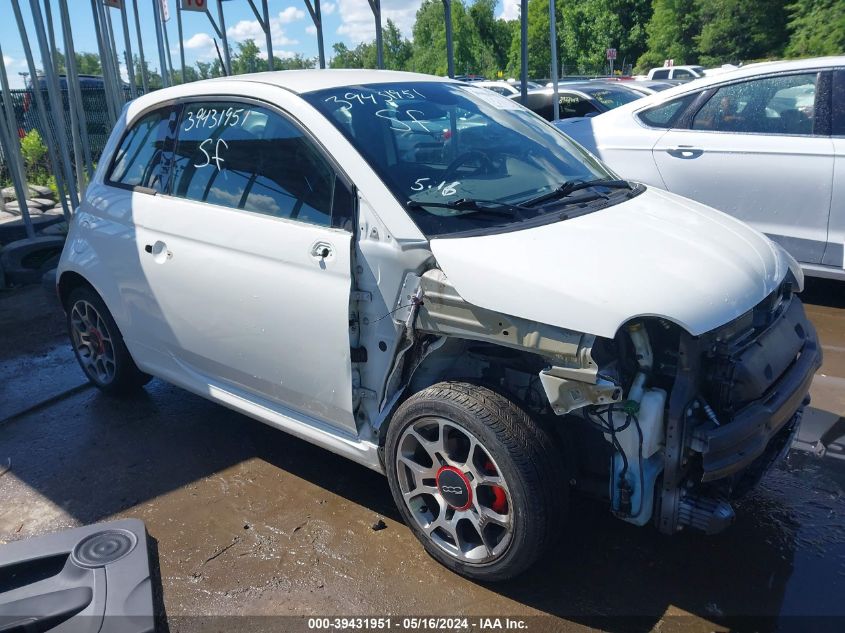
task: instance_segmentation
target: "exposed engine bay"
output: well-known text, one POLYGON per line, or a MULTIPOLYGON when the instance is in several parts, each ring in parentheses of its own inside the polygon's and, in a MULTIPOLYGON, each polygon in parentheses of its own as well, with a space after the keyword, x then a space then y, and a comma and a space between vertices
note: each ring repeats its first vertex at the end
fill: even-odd
POLYGON ((788 447, 797 429, 813 375, 822 362, 818 344, 789 279, 745 315, 697 338, 666 318, 633 318, 611 339, 575 332, 490 311, 465 302, 441 270, 431 269, 421 275, 407 274, 393 321, 404 329, 393 366, 387 378, 380 409, 389 408, 391 398, 403 390, 414 392, 440 380, 455 378, 476 380, 508 394, 561 437, 568 451, 570 481, 578 491, 607 499, 614 516, 640 526, 653 522, 662 532, 673 533, 688 526, 713 534, 730 525, 734 516, 730 501, 744 494, 788 447))

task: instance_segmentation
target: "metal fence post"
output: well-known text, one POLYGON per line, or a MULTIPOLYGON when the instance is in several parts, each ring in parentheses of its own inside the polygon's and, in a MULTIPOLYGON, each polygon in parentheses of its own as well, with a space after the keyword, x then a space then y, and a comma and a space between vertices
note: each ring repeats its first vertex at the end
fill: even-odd
POLYGON ((454 60, 453 37, 452 29, 451 8, 452 0, 442 0, 444 11, 444 16, 446 35, 447 70, 447 73, 450 78, 454 78, 454 60))
POLYGON ((183 41, 183 27, 182 22, 181 1, 177 0, 176 3, 177 25, 177 29, 179 42, 180 64, 182 79, 182 83, 187 83, 187 77, 185 55, 183 41))
MULTIPOLYGON (((87 135, 87 121, 81 98, 81 88, 79 83, 76 56, 69 24, 69 19, 65 21, 66 11, 66 0, 59 0, 59 14, 65 52, 65 69, 70 119, 77 187, 80 196, 84 196, 87 175, 90 180, 92 176, 91 159, 87 135)), ((45 7, 48 11, 48 22, 52 20, 49 10, 50 6, 50 0, 45 0, 45 7)))
POLYGON ((133 60, 131 40, 127 14, 125 4, 126 3, 121 1, 120 10, 126 57, 127 73, 130 86, 130 94, 133 99, 137 97, 136 83, 133 60))
POLYGON ((168 73, 161 28, 162 24, 161 8, 159 4, 159 0, 151 0, 153 7, 155 27, 159 59, 160 73, 162 80, 163 87, 169 87, 170 83, 168 73))
POLYGON ((112 76, 112 62, 105 34, 101 11, 102 7, 100 0, 91 0, 92 17, 93 17, 95 33, 97 39, 101 65, 103 74, 103 81, 107 104, 107 112, 110 125, 114 126, 117 116, 115 110, 116 106, 112 76))
MULTIPOLYGON (((268 0, 262 0, 262 10, 264 21, 266 26, 265 31, 266 46, 268 59, 268 69, 271 71, 275 70, 274 58, 272 42, 272 38, 268 0)), ((318 10, 319 12, 319 0, 315 0, 317 4, 318 10)), ((321 35, 317 37, 320 39, 321 35)))
POLYGON ((137 37, 138 41, 139 55, 140 69, 142 85, 145 94, 149 92, 148 78, 146 64, 144 54, 141 28, 138 11, 138 0, 133 0, 133 11, 137 37))
POLYGON ((227 33, 226 32, 225 18, 222 4, 222 0, 217 0, 218 10, 218 17, 220 28, 220 35, 224 50, 223 50, 226 75, 229 76, 232 74, 231 59, 227 33))
POLYGON ((102 9, 105 17, 104 22, 108 36, 109 51, 111 55, 113 69, 112 82, 113 80, 115 99, 115 117, 117 118, 125 100, 125 94, 123 90, 123 84, 122 77, 120 73, 120 61, 117 53, 117 49, 113 23, 110 8, 102 5, 102 9))
POLYGON ((376 36, 377 58, 377 66, 380 70, 384 68, 383 47, 381 13, 381 0, 368 0, 369 3, 374 16, 376 36))
POLYGON ((556 11, 555 0, 549 0, 550 24, 551 69, 553 88, 553 120, 559 120, 559 93, 558 82, 559 78, 558 71, 558 58, 556 28, 556 11))
POLYGON ((169 42, 169 38, 167 25, 167 21, 162 20, 161 26, 164 40, 164 46, 168 72, 170 77, 170 83, 171 85, 175 84, 173 67, 172 63, 172 59, 169 42))
POLYGON ((7 159, 27 237, 34 239, 35 235, 26 201, 28 190, 26 179, 14 122, 13 105, 5 65, 3 59, 2 48, 0 48, 0 87, 2 94, 5 112, 5 116, 0 116, 0 144, 7 159))
POLYGON ((520 72, 521 86, 521 95, 520 100, 523 105, 527 105, 527 79, 528 72, 527 68, 528 62, 528 31, 527 27, 528 15, 528 0, 521 0, 520 21, 521 43, 521 68, 520 72))
POLYGON ((313 5, 311 0, 305 0, 306 7, 308 8, 313 23, 316 29, 318 49, 318 54, 319 66, 322 70, 326 68, 326 63, 324 46, 323 29, 321 14, 320 0, 313 0, 313 5))
MULTIPOLYGON (((72 175, 66 144, 67 140, 63 123, 63 115, 56 115, 55 120, 60 127, 58 135, 53 133, 47 113, 30 45, 26 34, 23 18, 18 0, 11 1, 22 42, 32 82, 32 91, 40 118, 44 125, 45 141, 56 181, 61 204, 66 218, 70 219, 70 211, 67 203, 65 173, 72 175), (56 145, 63 150, 61 160, 56 152, 56 145), (60 140, 55 139, 59 135, 64 137, 60 140)), ((46 46, 42 46, 43 24, 37 0, 30 0, 41 52, 47 90, 51 103, 51 108, 54 113, 62 113, 61 99, 57 105, 54 98, 53 83, 50 79, 52 75, 52 64, 46 46)), ((78 205, 75 192, 71 190, 71 201, 74 206, 78 205)))

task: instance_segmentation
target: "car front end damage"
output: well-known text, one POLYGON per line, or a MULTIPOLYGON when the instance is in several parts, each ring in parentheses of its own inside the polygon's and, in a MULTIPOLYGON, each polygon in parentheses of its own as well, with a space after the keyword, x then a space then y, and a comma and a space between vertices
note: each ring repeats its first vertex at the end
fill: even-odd
POLYGON ((612 339, 576 332, 491 311, 466 302, 441 270, 407 276, 401 296, 415 299, 393 316, 406 326, 404 369, 394 374, 394 383, 413 384, 413 391, 446 375, 477 380, 512 394, 531 414, 552 426, 574 447, 571 474, 576 488, 607 498, 614 516, 637 525, 655 524, 661 532, 672 534, 688 526, 713 534, 727 527, 735 517, 730 503, 752 488, 771 465, 786 452, 799 425, 813 375, 821 364, 821 353, 814 328, 807 319, 802 303, 794 294, 791 274, 756 306, 722 326, 695 336, 667 318, 651 317, 630 319, 612 339))

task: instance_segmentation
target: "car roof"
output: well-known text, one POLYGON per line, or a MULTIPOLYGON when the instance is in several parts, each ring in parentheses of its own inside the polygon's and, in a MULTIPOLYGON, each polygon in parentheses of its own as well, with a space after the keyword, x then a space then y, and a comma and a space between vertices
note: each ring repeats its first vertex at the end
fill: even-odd
POLYGON ((292 70, 252 73, 197 81, 155 91, 139 97, 136 101, 143 107, 170 100, 206 94, 208 86, 221 84, 221 88, 232 82, 249 82, 277 86, 297 94, 304 94, 319 90, 369 84, 419 82, 454 82, 454 80, 420 73, 384 70, 341 69, 310 69, 306 70, 292 70))
POLYGON ((737 80, 745 79, 782 72, 788 72, 833 67, 845 67, 845 56, 831 56, 796 60, 763 62, 751 64, 732 70, 696 79, 642 98, 642 99, 624 105, 611 111, 617 116, 621 116, 625 112, 638 111, 645 108, 668 101, 676 97, 705 88, 737 80))

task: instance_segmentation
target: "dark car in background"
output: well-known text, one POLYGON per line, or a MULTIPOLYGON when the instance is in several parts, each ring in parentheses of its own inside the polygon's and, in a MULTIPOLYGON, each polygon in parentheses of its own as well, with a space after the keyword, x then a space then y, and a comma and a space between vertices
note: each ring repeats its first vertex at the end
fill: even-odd
MULTIPOLYGON (((564 119, 594 116, 641 98, 643 94, 629 88, 626 84, 595 81, 561 83, 558 89, 559 118, 564 119)), ((553 120, 553 108, 554 98, 553 87, 528 91, 526 106, 547 120, 553 120)), ((520 100, 518 94, 509 98, 520 100)))

